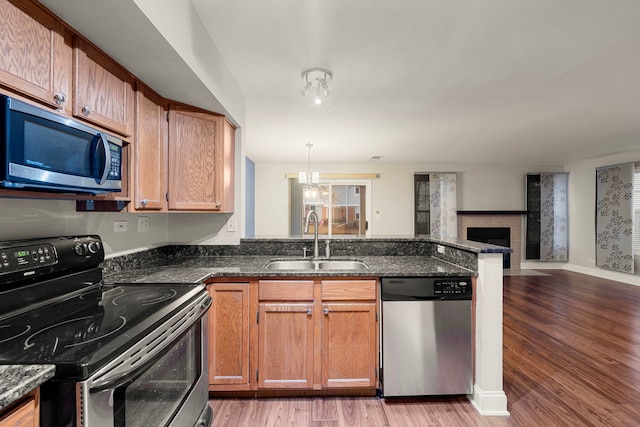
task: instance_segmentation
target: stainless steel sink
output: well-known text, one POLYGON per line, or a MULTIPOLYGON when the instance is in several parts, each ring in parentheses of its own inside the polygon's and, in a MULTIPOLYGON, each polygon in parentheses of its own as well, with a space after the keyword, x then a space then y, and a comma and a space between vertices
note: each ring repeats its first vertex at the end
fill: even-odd
POLYGON ((361 270, 369 268, 365 263, 355 260, 323 260, 317 262, 318 269, 325 270, 361 270))
POLYGON ((265 269, 272 270, 316 270, 316 265, 310 260, 274 260, 268 262, 265 267, 265 269))
POLYGON ((265 269, 269 270, 288 271, 331 270, 363 270, 369 268, 364 262, 356 260, 272 260, 265 265, 265 269))

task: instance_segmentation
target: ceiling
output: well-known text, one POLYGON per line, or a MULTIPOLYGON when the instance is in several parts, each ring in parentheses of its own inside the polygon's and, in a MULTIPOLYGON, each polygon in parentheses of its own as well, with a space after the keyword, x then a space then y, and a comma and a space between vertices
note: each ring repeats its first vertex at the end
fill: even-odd
POLYGON ((257 2, 253 0, 192 0, 192 3, 246 96, 246 154, 256 162, 305 159, 307 142, 313 143, 312 160, 367 163, 372 156, 382 156, 381 162, 420 162, 560 164, 640 147, 640 2, 636 0, 393 0, 273 0, 257 2), (301 72, 308 67, 323 67, 333 71, 332 94, 318 107, 299 93, 302 87, 301 72))
MULTIPOLYGON (((312 162, 368 163, 376 155, 383 163, 557 165, 640 148, 640 0, 264 0, 191 0, 193 15, 201 21, 245 98, 243 135, 246 155, 256 162, 306 162, 308 141, 313 143, 312 162), (331 95, 319 107, 299 93, 303 86, 301 71, 314 66, 332 70, 331 95)), ((166 97, 203 106, 217 105, 208 98, 198 102, 198 95, 212 86, 199 80, 203 70, 188 70, 169 38, 159 36, 150 23, 148 9, 175 7, 174 0, 118 0, 114 3, 95 0, 40 0, 166 97)))

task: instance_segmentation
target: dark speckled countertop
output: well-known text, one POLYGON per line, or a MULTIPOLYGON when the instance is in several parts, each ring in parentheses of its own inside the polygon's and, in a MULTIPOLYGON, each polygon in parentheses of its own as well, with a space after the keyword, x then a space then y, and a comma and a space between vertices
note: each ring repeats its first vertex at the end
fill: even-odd
POLYGON ((466 276, 475 275, 474 271, 433 257, 417 256, 391 256, 331 257, 331 260, 358 260, 364 262, 368 268, 359 270, 269 270, 264 267, 271 260, 302 259, 298 258, 275 256, 216 256, 214 257, 201 257, 177 261, 164 266, 144 267, 112 274, 105 275, 105 282, 114 283, 163 283, 178 282, 195 283, 218 277, 322 277, 326 276, 355 277, 408 277, 431 276, 466 276))
POLYGON ((55 365, 0 365, 0 410, 12 403, 53 377, 55 372, 55 365))
MULTIPOLYGON (((355 239, 330 239, 331 259, 354 259, 364 262, 369 268, 358 270, 270 270, 264 267, 272 259, 302 259, 303 249, 311 249, 314 241, 307 239, 242 239, 240 245, 172 245, 105 260, 102 267, 106 283, 165 283, 172 282, 195 283, 218 277, 322 277, 326 276, 355 277, 443 277, 477 275, 478 253, 511 253, 511 249, 487 244, 455 239, 436 239, 424 237, 420 238, 355 239)), ((324 255, 326 240, 320 239, 320 255, 324 255)))

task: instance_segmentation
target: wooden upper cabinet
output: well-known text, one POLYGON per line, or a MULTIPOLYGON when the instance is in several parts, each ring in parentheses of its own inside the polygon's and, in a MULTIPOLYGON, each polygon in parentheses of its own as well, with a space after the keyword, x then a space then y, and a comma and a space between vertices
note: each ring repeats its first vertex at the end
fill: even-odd
POLYGON ((61 109, 69 115, 71 102, 72 60, 71 34, 65 28, 61 22, 35 2, 0 0, 0 15, 2 20, 0 35, 0 85, 57 109, 61 109))
POLYGON ((216 115, 169 105, 169 195, 169 210, 181 210, 233 212, 233 171, 234 160, 233 137, 224 134, 231 133, 233 127, 229 125, 224 116, 216 115))
POLYGON ((167 154, 168 128, 166 103, 164 99, 142 84, 136 83, 135 108, 136 139, 133 145, 134 155, 134 164, 132 168, 134 174, 133 185, 134 209, 138 211, 166 211, 167 205, 166 197, 167 187, 167 154))
POLYGON ((108 57, 103 53, 80 37, 74 37, 73 73, 74 81, 73 115, 79 118, 117 133, 125 137, 133 135, 133 77, 123 68, 108 57))

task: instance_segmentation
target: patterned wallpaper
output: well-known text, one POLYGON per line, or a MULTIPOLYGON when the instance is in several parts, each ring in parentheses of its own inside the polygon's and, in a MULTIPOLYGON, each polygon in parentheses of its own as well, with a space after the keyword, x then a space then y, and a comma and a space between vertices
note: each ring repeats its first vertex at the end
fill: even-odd
POLYGON ((430 209, 431 215, 430 232, 431 236, 439 238, 457 238, 457 208, 456 185, 456 173, 429 173, 430 209))
POLYGON ((625 164, 600 168, 596 169, 596 266, 607 269, 634 274, 633 249, 633 184, 634 164, 625 164))
POLYGON ((542 173, 540 176, 540 196, 541 200, 540 235, 540 260, 547 261, 568 261, 568 221, 567 198, 568 174, 560 173, 542 173))

